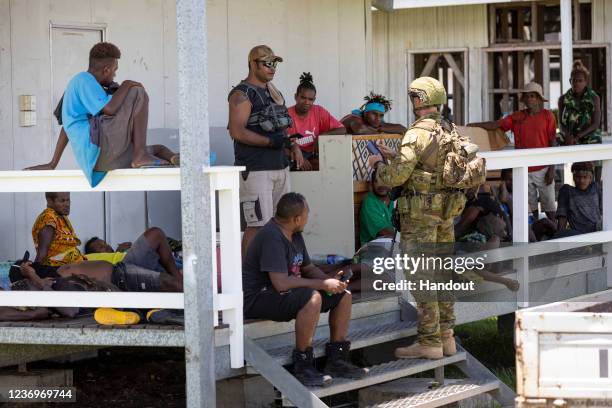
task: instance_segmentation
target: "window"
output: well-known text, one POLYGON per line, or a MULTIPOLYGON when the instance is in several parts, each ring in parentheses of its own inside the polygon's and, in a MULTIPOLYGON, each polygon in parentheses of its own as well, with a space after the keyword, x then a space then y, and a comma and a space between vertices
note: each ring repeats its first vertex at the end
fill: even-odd
MULTIPOLYGON (((519 99, 520 92, 528 82, 535 81, 543 86, 544 93, 549 101, 545 106, 555 112, 563 87, 561 81, 560 7, 558 1, 542 1, 538 2, 504 3, 489 5, 489 34, 490 46, 485 48, 488 96, 485 100, 485 110, 484 119, 497 119, 511 112, 522 108, 519 99)), ((591 44, 591 2, 573 1, 573 16, 574 60, 579 59, 585 64, 591 73, 590 86, 601 96, 602 112, 606 112, 610 102, 608 92, 608 66, 609 44, 591 44)), ((610 114, 603 114, 602 129, 607 129, 610 122, 610 114)))
MULTIPOLYGON (((463 49, 459 50, 435 50, 428 52, 408 53, 409 67, 408 84, 415 78, 422 76, 430 76, 435 78, 442 82, 446 89, 448 102, 443 107, 443 115, 458 125, 464 125, 467 121, 467 91, 468 87, 467 80, 467 50, 463 49)), ((412 123, 414 119, 414 115, 410 107, 408 114, 409 119, 408 123, 412 123)), ((410 100, 408 106, 411 107, 410 100)))
MULTIPOLYGON (((489 6, 489 22, 490 26, 489 35, 490 44, 497 44, 530 41, 534 42, 551 41, 559 41, 561 28, 560 19, 560 7, 558 1, 541 1, 537 2, 527 2, 494 4, 489 6)), ((591 40, 591 2, 574 0, 572 9, 573 21, 573 37, 575 41, 591 40)))

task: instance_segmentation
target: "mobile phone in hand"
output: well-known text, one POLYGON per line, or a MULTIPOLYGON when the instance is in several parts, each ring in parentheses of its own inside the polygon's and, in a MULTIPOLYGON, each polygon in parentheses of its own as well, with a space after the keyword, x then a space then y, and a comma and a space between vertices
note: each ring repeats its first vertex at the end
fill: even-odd
POLYGON ((384 163, 385 162, 386 164, 386 160, 385 158, 378 147, 374 141, 368 141, 368 143, 366 145, 367 150, 373 155, 380 155, 384 163))
POLYGON ((350 269, 345 269, 339 280, 342 282, 346 282, 352 278, 353 274, 352 270, 350 269))

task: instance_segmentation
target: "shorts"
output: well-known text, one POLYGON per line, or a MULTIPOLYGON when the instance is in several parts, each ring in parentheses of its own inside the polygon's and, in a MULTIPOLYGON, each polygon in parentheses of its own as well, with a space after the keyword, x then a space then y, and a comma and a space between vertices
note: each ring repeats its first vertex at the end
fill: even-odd
POLYGON ((528 173, 528 203, 530 212, 538 209, 538 197, 543 211, 547 212, 556 211, 555 194, 555 189, 554 182, 549 185, 545 184, 545 176, 549 167, 547 167, 540 170, 534 171, 528 173))
POLYGON ((248 227, 260 227, 266 224, 274 215, 276 210, 276 206, 281 197, 290 191, 290 186, 289 167, 279 170, 273 170, 242 172, 239 178, 239 191, 241 215, 241 221, 248 227))
POLYGON ((132 244, 123 261, 126 264, 132 264, 142 268, 159 272, 166 272, 159 262, 159 255, 151 246, 144 234, 141 234, 132 244))
POLYGON ((119 264, 114 265, 111 280, 113 284, 123 291, 132 292, 161 292, 160 276, 160 272, 143 268, 133 264, 117 263, 119 264))
MULTIPOLYGON (((316 289, 309 288, 297 288, 286 292, 280 293, 273 289, 266 289, 258 293, 253 300, 249 302, 245 302, 245 305, 250 304, 244 311, 245 318, 252 319, 264 319, 282 322, 290 321, 296 318, 298 313, 308 302, 311 298, 316 289)), ((321 309, 321 313, 325 313, 335 308, 343 297, 346 292, 329 296, 324 291, 319 291, 322 298, 321 309)))
POLYGON ((99 131, 97 135, 92 132, 92 142, 100 147, 100 154, 95 166, 94 170, 99 171, 108 171, 121 168, 131 168, 133 156, 133 121, 134 115, 147 108, 148 101, 148 97, 143 87, 131 87, 125 99, 117 111, 114 115, 102 115, 98 117, 99 125, 99 131))

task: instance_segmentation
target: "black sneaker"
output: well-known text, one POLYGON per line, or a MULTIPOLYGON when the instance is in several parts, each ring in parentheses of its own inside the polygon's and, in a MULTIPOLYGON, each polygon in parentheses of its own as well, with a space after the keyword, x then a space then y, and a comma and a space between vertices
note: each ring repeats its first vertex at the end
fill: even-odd
POLYGON ((326 343, 326 349, 327 361, 325 366, 324 373, 331 375, 333 377, 340 377, 354 379, 360 379, 368 375, 369 369, 356 366, 350 362, 350 341, 346 341, 342 342, 326 343))
POLYGON ((332 381, 332 377, 319 372, 314 365, 314 357, 312 347, 308 347, 305 352, 300 352, 294 349, 292 357, 294 365, 293 372, 294 376, 306 387, 321 387, 329 385, 332 381))
POLYGON ((157 324, 174 325, 179 325, 184 326, 184 314, 183 310, 165 309, 152 309, 147 312, 146 318, 149 323, 157 324))

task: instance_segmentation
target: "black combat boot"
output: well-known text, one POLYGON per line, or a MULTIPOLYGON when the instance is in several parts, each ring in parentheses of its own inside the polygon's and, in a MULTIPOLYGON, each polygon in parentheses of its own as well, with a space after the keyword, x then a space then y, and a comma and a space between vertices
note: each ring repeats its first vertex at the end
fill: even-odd
POLYGON ((332 377, 319 372, 314 365, 314 356, 312 347, 308 347, 305 352, 300 352, 297 350, 293 350, 292 358, 294 366, 293 371, 294 376, 306 387, 321 387, 329 385, 332 381, 332 377))
POLYGON ((359 379, 368 375, 369 369, 356 366, 350 362, 350 341, 344 341, 342 342, 334 342, 326 344, 326 350, 327 360, 324 372, 334 377, 340 377, 354 379, 359 379))

